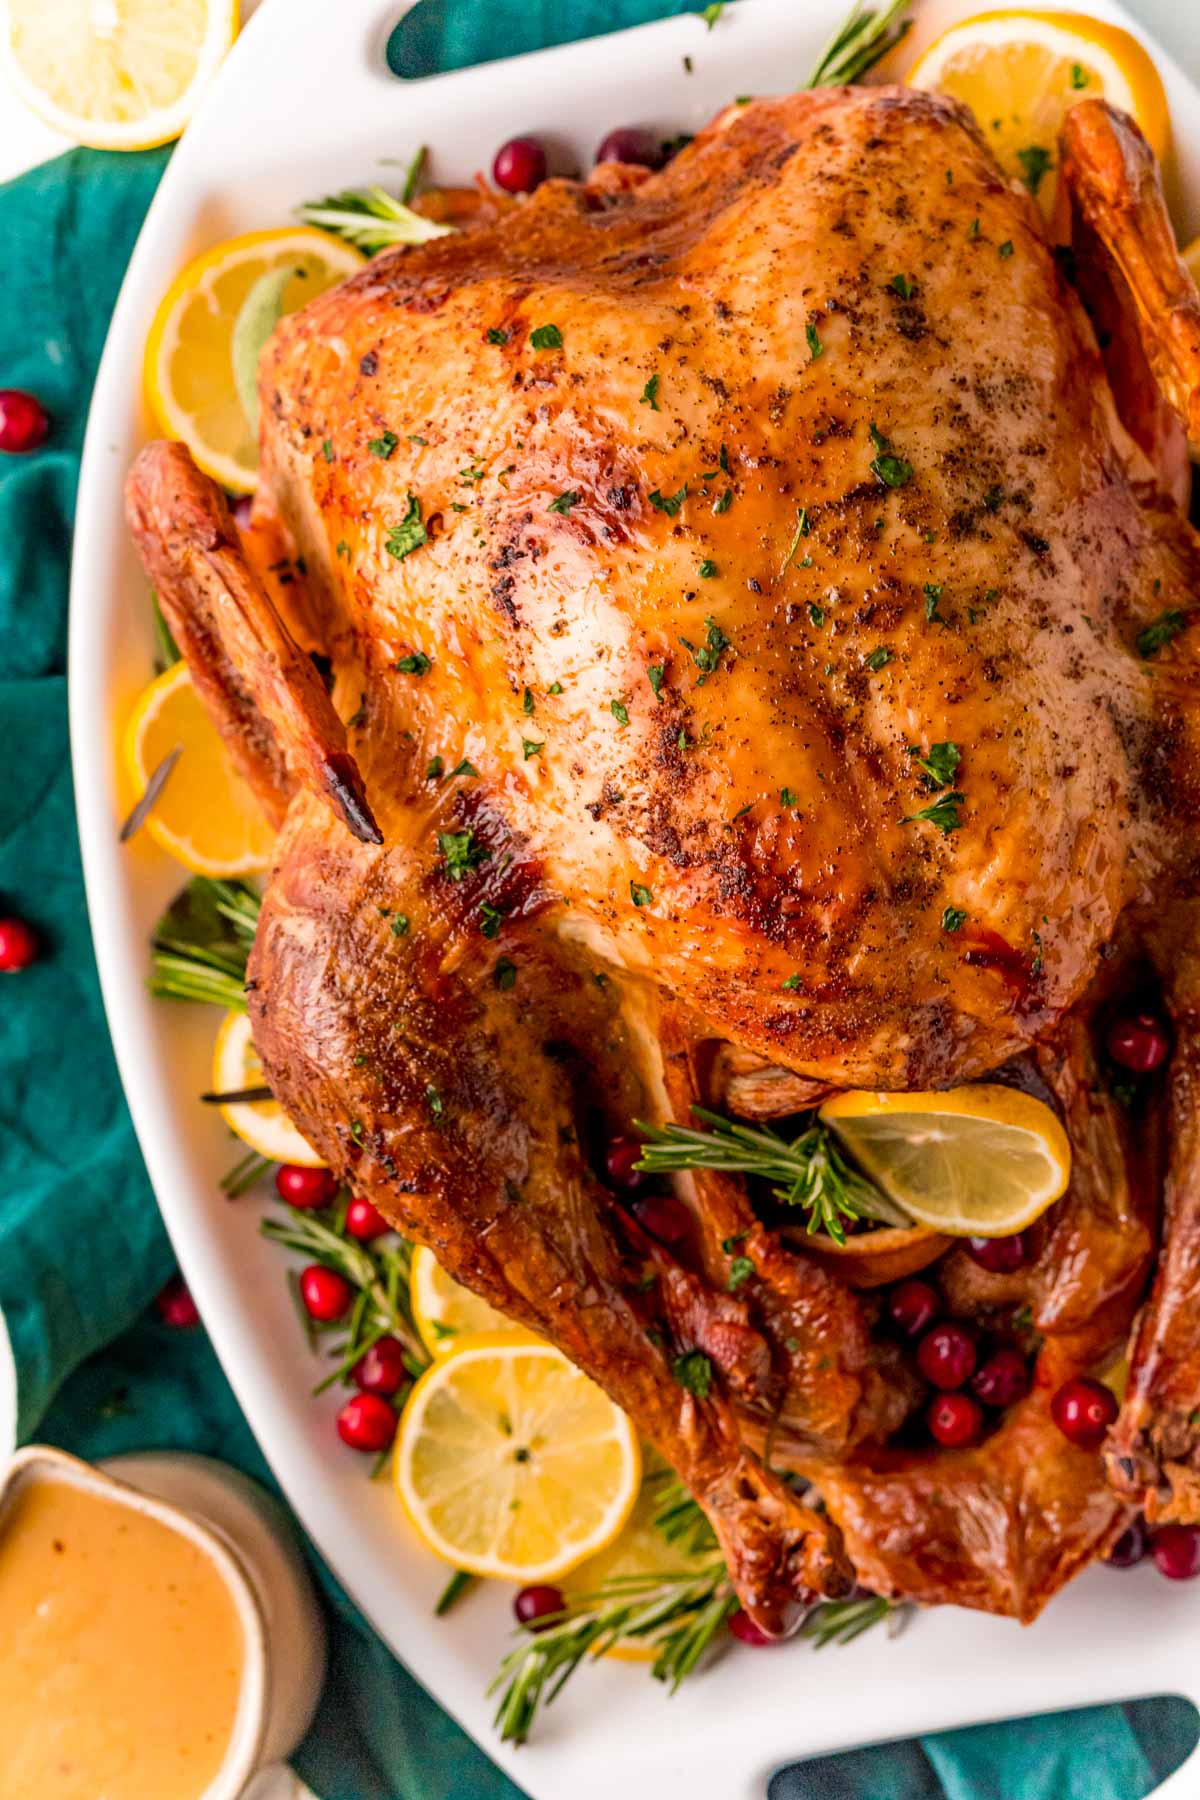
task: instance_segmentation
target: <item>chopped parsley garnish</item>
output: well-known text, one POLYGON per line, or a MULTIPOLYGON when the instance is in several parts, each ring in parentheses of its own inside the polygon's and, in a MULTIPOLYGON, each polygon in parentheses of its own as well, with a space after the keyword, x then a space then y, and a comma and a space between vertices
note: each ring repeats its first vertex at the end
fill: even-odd
POLYGON ((506 345, 510 338, 510 333, 505 329, 493 327, 486 332, 486 339, 489 344, 500 346, 506 345))
POLYGON ((1089 84, 1089 75, 1080 63, 1074 63, 1071 68, 1070 77, 1072 90, 1084 90, 1089 84))
POLYGON ((534 350, 557 349, 562 347, 563 339, 561 331, 557 324, 552 323, 535 328, 530 335, 530 344, 534 350))
POLYGON ((699 577, 703 579, 707 579, 715 577, 718 573, 718 567, 715 561, 708 559, 704 559, 700 564, 698 570, 699 577))
POLYGON ((497 961, 493 974, 493 980, 496 987, 501 990, 511 989, 515 983, 517 971, 516 965, 510 958, 502 957, 497 961))
POLYGON ((1017 150, 1016 155, 1022 169, 1024 182, 1031 194, 1036 195, 1045 176, 1054 165, 1052 153, 1041 145, 1032 145, 1017 150))
POLYGON ((1010 240, 1006 240, 998 246, 998 254, 1001 259, 1009 259, 1014 253, 1014 243, 1010 240))
POLYGON ((711 617, 705 617, 706 638, 704 643, 698 647, 682 636, 680 642, 687 648, 700 672, 696 685, 703 685, 709 675, 719 669, 721 653, 730 646, 730 641, 711 617))
POLYGON ((904 458, 896 454, 890 440, 884 436, 873 422, 869 426, 870 439, 877 454, 870 464, 871 470, 884 485, 893 489, 903 487, 912 478, 913 466, 904 458))
POLYGON ((742 1284, 756 1273, 756 1266, 751 1259, 745 1256, 739 1255, 733 1259, 730 1265, 727 1281, 727 1292, 734 1293, 742 1284))
POLYGON ((398 938, 407 935, 410 927, 410 922, 407 916, 398 912, 393 915, 390 928, 393 935, 398 938))
POLYGON ((490 857, 490 852, 483 846, 476 843, 473 830, 469 829, 460 833, 437 833, 438 850, 443 859, 445 871, 448 878, 455 881, 462 879, 490 857))
POLYGON ((417 496, 410 492, 407 497, 408 503, 405 517, 399 524, 391 526, 385 545, 386 552, 398 560, 403 560, 418 548, 427 542, 427 531, 421 519, 421 504, 417 496))
POLYGON ((349 560, 351 554, 349 544, 344 540, 339 540, 335 549, 335 553, 337 557, 349 560))
POLYGON ((909 276, 903 273, 895 274, 888 284, 889 288, 906 301, 912 298, 915 289, 915 285, 909 276))
POLYGON ((979 239, 981 231, 980 219, 975 216, 968 230, 968 238, 973 241, 979 239))
POLYGON ((665 496, 657 489, 651 492, 648 497, 651 504, 658 510, 672 517, 676 516, 688 494, 688 489, 686 484, 673 495, 665 496))
POLYGON ((394 666, 397 671, 421 677, 428 673, 431 666, 431 660, 424 652, 413 652, 399 659, 394 666))
POLYGON ((809 535, 809 524, 807 508, 799 507, 797 517, 797 526, 792 540, 780 570, 781 575, 786 571, 793 559, 803 539, 809 535))
POLYGON ((433 1117, 438 1118, 442 1116, 443 1110, 443 1103, 437 1088, 431 1084, 427 1084, 425 1091, 425 1096, 428 1108, 433 1117))
POLYGON ((566 490, 558 495, 547 507, 548 512, 566 516, 578 502, 581 496, 574 490, 566 490))
POLYGON ((659 698, 666 671, 664 665, 648 665, 647 670, 647 678, 652 691, 657 699, 659 698))
POLYGON ((785 786, 779 790, 780 804, 786 808, 796 805, 798 797, 791 789, 785 786))
POLYGON ((488 939, 495 939, 499 934, 503 918, 503 911, 487 903, 482 903, 479 909, 481 935, 488 939))
POLYGON ((811 321, 806 324, 805 331, 807 344, 810 352, 811 362, 816 360, 824 353, 824 348, 815 325, 811 321))
POLYGON ((424 436, 417 434, 407 434, 409 441, 421 447, 427 447, 427 440, 424 436))
POLYGON ((647 886, 631 881, 629 886, 633 905, 640 908, 650 905, 653 897, 651 889, 647 886))
POLYGON ((553 696, 561 695, 563 691, 562 683, 556 680, 547 687, 547 694, 553 696))
POLYGON ((713 1366, 709 1357, 702 1351, 694 1349, 674 1358, 671 1364, 671 1373, 682 1388, 699 1399, 705 1399, 711 1391, 713 1380, 713 1366))
POLYGON ((814 627, 819 628, 823 626, 826 616, 824 609, 814 603, 810 603, 808 610, 809 620, 814 627))
POLYGON ((533 715, 535 708, 535 700, 532 690, 527 686, 523 689, 522 708, 523 713, 529 716, 533 715))
POLYGON ((321 448, 323 457, 327 464, 331 464, 334 459, 334 451, 332 441, 328 438, 324 438, 321 448))
POLYGON ((658 373, 653 373, 646 382, 639 403, 648 405, 652 411, 659 411, 658 400, 658 395, 660 380, 658 373))
POLYGON ((880 645, 864 658, 866 667, 875 673, 881 670, 894 658, 894 653, 890 647, 880 645))
POLYGON ((610 702, 610 710, 612 714, 622 726, 627 726, 629 722, 628 710, 625 702, 619 699, 615 699, 610 702))
POLYGON ((948 905, 944 910, 940 922, 942 931, 948 933, 956 933, 969 916, 966 911, 948 905))
POLYGON ((469 760, 464 758, 449 774, 448 780, 464 777, 479 778, 479 772, 469 760))
POLYGON ((1031 975, 1036 976, 1042 972, 1044 959, 1041 935, 1035 930, 1030 933, 1035 950, 1031 963, 1031 975))
POLYGON ((523 760, 527 761, 532 757, 539 756, 545 746, 545 741, 534 741, 522 737, 523 760))
POLYGON ((463 468, 458 472, 460 481, 465 484, 472 485, 480 483, 484 478, 485 470, 476 463, 463 468))
POLYGON ((990 512, 994 513, 998 511, 1004 500, 1004 490, 997 484, 989 488, 983 497, 983 505, 990 512))
POLYGON ((379 437, 368 440, 367 448, 370 454, 382 460, 389 459, 400 441, 398 436, 390 431, 385 430, 379 437))
POLYGON ((966 796, 962 792, 953 791, 942 796, 929 806, 901 819, 901 823, 924 821, 932 823, 946 836, 962 827, 957 808, 965 802, 966 796))
POLYGON ((1135 641, 1138 653, 1144 659, 1152 659, 1162 647, 1171 642, 1184 628, 1187 623, 1186 613, 1176 609, 1169 609, 1160 614, 1157 619, 1138 633, 1135 641))
POLYGON ((710 0, 710 3, 704 6, 699 13, 709 31, 713 29, 724 11, 726 0, 710 0))
POLYGON ((925 583, 923 589, 925 605, 924 615, 927 622, 942 622, 938 609, 943 589, 943 584, 925 583))
POLYGON ((796 991, 800 989, 802 985, 802 979, 799 973, 793 973, 782 981, 781 988, 786 991, 796 991))
POLYGON ((444 762, 441 754, 435 754, 429 761, 426 771, 425 780, 437 780, 441 778, 444 772, 444 762))
POLYGON ((962 757, 959 748, 952 740, 932 744, 927 757, 921 757, 919 746, 909 746, 908 754, 916 759, 916 765, 925 777, 936 788, 949 787, 953 782, 962 757))

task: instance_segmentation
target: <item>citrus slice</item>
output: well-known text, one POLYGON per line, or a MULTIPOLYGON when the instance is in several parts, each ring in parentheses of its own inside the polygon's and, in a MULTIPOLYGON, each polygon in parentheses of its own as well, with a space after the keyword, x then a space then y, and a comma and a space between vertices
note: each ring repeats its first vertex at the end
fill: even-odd
POLYGON ((1165 154, 1169 132, 1169 114, 1161 80, 1147 52, 1133 36, 1118 27, 1080 14, 1016 9, 982 13, 949 29, 924 52, 908 75, 909 84, 949 94, 969 106, 1005 171, 1021 179, 1035 195, 1047 219, 1054 214, 1058 136, 1066 110, 1084 98, 1102 97, 1134 117, 1158 158, 1165 154))
POLYGON ((198 466, 228 489, 240 493, 252 492, 257 478, 257 440, 239 397, 233 358, 234 333, 243 307, 262 278, 295 269, 278 299, 281 315, 291 312, 360 268, 366 258, 350 246, 312 227, 291 227, 247 234, 216 246, 187 265, 164 295, 151 327, 144 356, 144 377, 148 403, 161 431, 187 444, 198 466))
POLYGON ((556 1580, 610 1543, 621 1531, 637 1500, 641 1475, 640 1449, 631 1424, 619 1408, 557 1349, 516 1330, 479 1334, 434 1360, 415 1385, 403 1414, 394 1462, 396 1489, 417 1532, 435 1556, 470 1573, 526 1583, 556 1580))
POLYGON ((139 796, 143 795, 153 774, 176 749, 180 752, 144 824, 152 838, 193 872, 214 877, 238 876, 264 869, 270 861, 275 836, 253 794, 240 775, 193 687, 186 663, 180 661, 156 678, 139 696, 126 727, 124 745, 126 768, 139 796))
MULTIPOLYGON (((290 1120, 276 1099, 223 1103, 219 1110, 229 1128, 258 1154, 274 1162, 318 1168, 327 1166, 290 1120)), ((238 1093, 264 1085, 264 1072, 253 1042, 250 1020, 245 1012, 230 1010, 221 1024, 214 1047, 212 1081, 214 1094, 238 1093)))
POLYGON ((439 1355, 455 1347, 460 1338, 471 1334, 509 1328, 510 1321, 486 1301, 453 1280, 441 1267, 432 1251, 423 1245, 414 1250, 410 1276, 410 1303, 414 1321, 422 1341, 432 1354, 439 1355))
POLYGON ((1067 1189, 1072 1154, 1066 1132, 1051 1109, 1035 1098, 1005 1086, 979 1084, 941 1092, 891 1093, 850 1091, 834 1097, 820 1108, 820 1118, 831 1126, 866 1173, 916 1221, 953 1235, 998 1237, 1014 1234, 1031 1224, 1067 1189))
POLYGON ((144 149, 179 136, 237 34, 236 0, 109 0, 7 0, 2 39, 4 65, 18 96, 46 123, 77 142, 114 150, 144 149))

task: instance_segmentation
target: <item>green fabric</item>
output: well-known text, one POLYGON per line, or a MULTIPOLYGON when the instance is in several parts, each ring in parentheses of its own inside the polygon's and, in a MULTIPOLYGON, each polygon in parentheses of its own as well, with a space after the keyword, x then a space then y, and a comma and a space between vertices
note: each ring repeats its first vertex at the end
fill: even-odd
MULTIPOLYGON (((75 837, 66 737, 64 658, 68 558, 78 455, 93 375, 124 264, 166 158, 163 151, 124 157, 77 151, 0 190, 0 235, 7 261, 0 297, 0 385, 24 386, 41 396, 54 421, 48 445, 29 457, 0 456, 0 732, 10 747, 7 778, 0 783, 0 911, 26 915, 42 933, 47 954, 32 970, 4 984, 0 1008, 0 1116, 5 1181, 0 1189, 0 1301, 19 1366, 19 1428, 91 1457, 154 1444, 184 1446, 220 1456, 269 1481, 263 1461, 202 1332, 172 1334, 145 1310, 171 1268, 171 1255, 137 1152, 111 1058, 92 960, 75 837)), ((772 1800, 1138 1800, 1195 1742, 1194 1715, 1179 1703, 1158 1702, 967 1731, 795 1766, 772 1783, 772 1800)), ((370 1633, 313 1557, 330 1603, 334 1666, 318 1722, 296 1762, 323 1800, 516 1800, 520 1794, 435 1706, 370 1633)), ((406 68, 456 66, 681 10, 678 0, 434 0, 408 27, 406 68)), ((672 1729, 666 1695, 662 1729, 672 1729)))

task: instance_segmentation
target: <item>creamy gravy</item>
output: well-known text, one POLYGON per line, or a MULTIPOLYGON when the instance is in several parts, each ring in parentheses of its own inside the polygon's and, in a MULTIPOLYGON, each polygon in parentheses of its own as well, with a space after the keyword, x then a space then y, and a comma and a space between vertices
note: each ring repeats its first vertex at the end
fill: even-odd
POLYGON ((121 1503, 62 1479, 30 1477, 22 1483, 0 1521, 0 1800, 198 1800, 220 1769, 234 1726, 245 1653, 244 1635, 233 1597, 207 1554, 177 1531, 121 1503))

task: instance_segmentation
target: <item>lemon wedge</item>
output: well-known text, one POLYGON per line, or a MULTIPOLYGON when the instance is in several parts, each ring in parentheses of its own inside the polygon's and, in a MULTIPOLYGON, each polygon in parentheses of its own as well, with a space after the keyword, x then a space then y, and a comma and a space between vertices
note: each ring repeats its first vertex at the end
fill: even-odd
POLYGON ((410 1305, 419 1336, 432 1355, 440 1355, 455 1347, 462 1336, 508 1328, 511 1322, 487 1302, 453 1280, 441 1267, 432 1251, 420 1245, 413 1253, 410 1276, 410 1305))
POLYGON ((969 106, 1005 171, 1021 179, 1037 199, 1047 219, 1053 216, 1056 188, 1057 139, 1066 110, 1084 98, 1102 97, 1133 116, 1160 160, 1168 147, 1169 119, 1164 87, 1151 59, 1137 39, 1119 27, 1080 14, 1016 9, 981 13, 950 28, 925 51, 907 76, 911 85, 948 94, 969 106))
MULTIPOLYGON (((274 1162, 311 1167, 327 1166, 286 1115, 279 1103, 272 1098, 258 1101, 241 1101, 220 1105, 220 1113, 231 1130, 258 1154, 274 1162)), ((243 1011, 230 1010, 219 1029, 214 1049, 212 1081, 214 1093, 234 1093, 264 1085, 264 1073, 253 1042, 250 1020, 243 1011)))
POLYGON ((878 1186, 919 1223, 953 1235, 997 1237, 1014 1234, 1030 1225, 1067 1189, 1072 1155, 1067 1135, 1054 1113, 1040 1100, 1003 1085, 978 1084, 940 1092, 891 1093, 852 1091, 837 1095, 822 1106, 819 1113, 878 1186))
POLYGON ((642 1473, 637 1436, 623 1412, 558 1350, 519 1331, 480 1333, 435 1360, 414 1386, 402 1418, 393 1467, 398 1495, 419 1536, 437 1557, 469 1573, 524 1583, 557 1580, 619 1535, 637 1500, 642 1473))
POLYGON ((189 263, 164 295, 150 330, 144 355, 144 380, 148 403, 162 433, 187 444, 198 466, 228 489, 238 493, 252 492, 257 478, 257 441, 238 394, 233 355, 234 336, 244 305, 263 278, 293 271, 277 300, 282 314, 291 312, 357 270, 366 259, 356 249, 312 227, 293 227, 250 233, 218 245, 189 263))
POLYGON ((111 150, 144 149, 179 136, 237 34, 237 0, 95 0, 7 0, 2 38, 3 62, 16 93, 43 121, 77 142, 111 150))
POLYGON ((126 727, 123 748, 127 770, 138 796, 143 796, 152 775, 175 750, 180 752, 146 820, 146 830, 156 842, 193 872, 219 878, 256 873, 269 865, 275 836, 198 697, 185 662, 179 661, 150 683, 138 698, 126 727))

